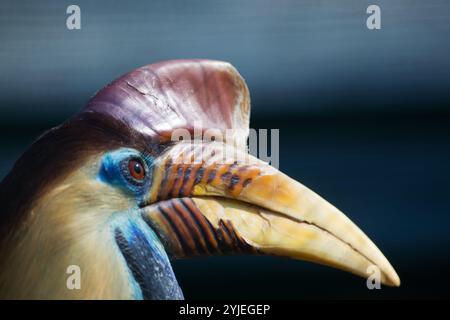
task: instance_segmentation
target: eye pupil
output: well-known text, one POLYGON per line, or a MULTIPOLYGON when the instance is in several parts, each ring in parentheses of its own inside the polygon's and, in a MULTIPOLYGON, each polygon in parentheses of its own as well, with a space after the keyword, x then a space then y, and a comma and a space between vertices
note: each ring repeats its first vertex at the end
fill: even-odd
POLYGON ((128 166, 128 167, 130 174, 134 179, 139 180, 143 180, 145 176, 145 172, 143 164, 138 160, 134 159, 133 159, 129 161, 128 166))

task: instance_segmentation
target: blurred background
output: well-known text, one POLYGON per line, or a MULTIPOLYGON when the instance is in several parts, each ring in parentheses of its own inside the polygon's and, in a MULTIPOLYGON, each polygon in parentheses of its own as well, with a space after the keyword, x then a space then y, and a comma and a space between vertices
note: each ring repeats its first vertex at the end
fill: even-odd
POLYGON ((349 0, 335 1, 303 0, 153 1, 60 1, 2 0, 0 4, 0 179, 6 174, 18 157, 42 131, 58 124, 81 108, 95 92, 117 77, 137 67, 161 60, 180 58, 206 58, 230 61, 247 81, 252 97, 252 128, 280 128, 280 169, 311 188, 342 210, 373 239, 397 270, 402 280, 402 287, 367 290, 365 280, 333 269, 304 262, 268 257, 221 257, 176 261, 173 266, 187 298, 370 298, 412 298, 449 297, 450 245, 450 1, 425 1, 403 0, 375 1, 349 0), (371 3, 381 6, 381 30, 368 30, 366 26, 366 9, 371 3), (71 3, 81 7, 81 30, 67 30, 66 25, 66 9, 71 3))

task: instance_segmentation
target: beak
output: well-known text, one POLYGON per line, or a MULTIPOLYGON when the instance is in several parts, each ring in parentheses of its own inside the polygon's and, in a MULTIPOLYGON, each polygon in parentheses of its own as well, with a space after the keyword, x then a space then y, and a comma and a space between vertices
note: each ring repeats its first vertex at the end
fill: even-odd
POLYGON ((145 220, 158 234, 169 253, 176 258, 205 255, 236 253, 247 254, 268 254, 310 261, 335 267, 367 278, 374 265, 378 268, 381 283, 391 286, 400 286, 400 278, 386 258, 370 239, 348 218, 336 208, 311 190, 272 167, 241 150, 220 142, 181 142, 172 147, 156 160, 153 173, 153 184, 145 202, 142 214, 145 220))

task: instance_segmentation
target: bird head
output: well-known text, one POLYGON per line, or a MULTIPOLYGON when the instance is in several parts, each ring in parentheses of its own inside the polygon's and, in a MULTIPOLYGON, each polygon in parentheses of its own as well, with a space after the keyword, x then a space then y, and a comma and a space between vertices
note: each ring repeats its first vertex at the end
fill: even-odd
POLYGON ((398 287, 400 280, 390 263, 368 237, 339 210, 305 186, 248 153, 245 145, 249 131, 250 102, 248 88, 239 73, 228 63, 204 60, 177 60, 158 63, 137 69, 119 78, 98 92, 81 111, 60 126, 45 133, 27 150, 1 184, 1 203, 5 203, 2 221, 0 295, 8 297, 56 298, 127 298, 178 299, 183 297, 169 260, 200 255, 242 254, 276 255, 315 262, 335 267, 365 277, 369 267, 376 266, 380 271, 381 283, 398 287), (67 289, 68 265, 80 266, 81 274, 81 288, 74 290, 67 289))

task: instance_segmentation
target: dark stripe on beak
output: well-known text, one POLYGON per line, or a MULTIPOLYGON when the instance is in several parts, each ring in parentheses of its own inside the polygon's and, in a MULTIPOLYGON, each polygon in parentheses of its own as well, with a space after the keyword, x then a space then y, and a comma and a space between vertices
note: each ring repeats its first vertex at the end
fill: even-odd
POLYGON ((195 206, 191 206, 193 202, 186 199, 180 199, 180 202, 184 207, 191 217, 192 221, 194 221, 201 233, 201 236, 205 241, 206 246, 209 253, 212 254, 218 250, 219 250, 218 245, 218 241, 215 233, 210 223, 205 218, 197 209, 195 206))
MULTIPOLYGON (((158 209, 161 216, 165 221, 167 221, 171 229, 174 233, 175 234, 179 244, 181 245, 183 252, 189 252, 190 250, 183 236, 177 226, 173 221, 170 213, 166 212, 166 210, 158 206, 158 209)), ((162 240, 164 239, 159 238, 162 240)))
POLYGON ((183 222, 190 232, 189 234, 191 238, 195 244, 195 251, 191 253, 195 255, 198 254, 203 255, 208 253, 206 249, 205 240, 202 234, 198 229, 198 227, 190 214, 181 203, 177 200, 178 201, 174 201, 172 206, 177 215, 181 218, 183 222))
POLYGON ((216 229, 205 216, 201 212, 195 204, 190 198, 177 198, 171 200, 163 201, 155 205, 149 214, 144 213, 143 218, 158 235, 161 240, 167 247, 172 249, 171 254, 177 257, 185 257, 201 255, 210 255, 226 253, 257 253, 257 251, 240 237, 230 222, 221 220, 216 229))

